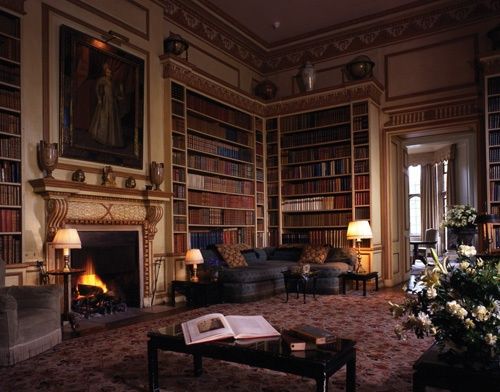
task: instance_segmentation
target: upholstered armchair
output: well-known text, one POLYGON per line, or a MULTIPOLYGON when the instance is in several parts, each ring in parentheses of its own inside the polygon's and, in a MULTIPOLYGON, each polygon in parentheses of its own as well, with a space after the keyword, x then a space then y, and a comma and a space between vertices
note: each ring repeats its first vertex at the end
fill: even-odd
POLYGON ((17 286, 3 287, 5 283, 5 262, 0 258, 0 366, 12 365, 18 362, 34 356, 48 349, 61 342, 62 338, 61 321, 61 299, 62 291, 60 287, 54 285, 32 286, 17 286))

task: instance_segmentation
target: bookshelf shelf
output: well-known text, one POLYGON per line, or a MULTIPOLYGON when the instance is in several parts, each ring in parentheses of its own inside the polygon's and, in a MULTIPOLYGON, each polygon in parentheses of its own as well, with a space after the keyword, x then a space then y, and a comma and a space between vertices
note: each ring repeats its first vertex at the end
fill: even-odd
POLYGON ((21 149, 21 105, 20 88, 21 84, 20 73, 20 18, 0 9, 0 256, 9 264, 22 264, 22 172, 21 149))

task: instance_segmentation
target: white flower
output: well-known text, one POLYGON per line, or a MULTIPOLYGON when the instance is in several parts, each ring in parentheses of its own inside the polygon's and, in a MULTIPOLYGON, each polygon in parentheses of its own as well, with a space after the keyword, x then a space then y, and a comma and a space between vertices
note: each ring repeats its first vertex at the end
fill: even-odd
POLYGON ((472 310, 472 316, 476 318, 477 320, 482 321, 487 321, 490 317, 490 313, 485 306, 481 305, 479 305, 472 310))
POLYGON ((469 262, 464 260, 460 262, 459 267, 461 270, 465 271, 469 268, 470 264, 469 262))
POLYGON ((433 287, 429 287, 426 291, 427 298, 432 299, 436 298, 437 294, 437 290, 433 287))
POLYGON ((484 339, 485 339, 485 341, 488 345, 495 346, 497 341, 497 336, 496 336, 491 333, 487 333, 484 339))
POLYGON ((430 327, 432 324, 432 322, 427 314, 423 312, 419 312, 418 315, 418 320, 422 326, 423 327, 430 327))
POLYGON ((469 319, 471 318, 466 318, 468 319, 465 319, 464 323, 467 329, 473 329, 475 328, 475 324, 474 324, 473 320, 469 319))
POLYGON ((457 251, 458 255, 470 258, 471 257, 475 256, 477 252, 474 246, 462 245, 460 245, 457 251))
POLYGON ((449 312, 453 315, 461 319, 464 319, 466 315, 467 317, 468 312, 460 305, 454 300, 446 303, 446 307, 449 312))

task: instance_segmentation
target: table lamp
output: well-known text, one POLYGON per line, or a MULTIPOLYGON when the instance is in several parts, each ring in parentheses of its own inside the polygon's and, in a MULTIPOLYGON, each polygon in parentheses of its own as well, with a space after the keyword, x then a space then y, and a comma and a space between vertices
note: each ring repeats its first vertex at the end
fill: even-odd
POLYGON ((363 273, 365 272, 362 266, 361 261, 361 251, 360 253, 361 241, 363 239, 371 239, 373 236, 371 228, 367 220, 350 221, 349 223, 347 231, 347 240, 353 240, 356 242, 356 246, 357 258, 358 262, 356 270, 357 273, 363 273))
POLYGON ((185 264, 188 265, 192 265, 193 271, 193 273, 190 280, 193 282, 198 282, 199 280, 198 276, 197 275, 197 265, 199 264, 203 264, 204 262, 203 257, 200 250, 198 249, 191 249, 186 252, 185 260, 185 264))
POLYGON ((64 262, 64 266, 63 271, 67 272, 71 270, 69 257, 70 255, 70 249, 81 249, 81 243, 80 238, 76 229, 59 229, 56 234, 52 243, 56 249, 63 249, 64 262))

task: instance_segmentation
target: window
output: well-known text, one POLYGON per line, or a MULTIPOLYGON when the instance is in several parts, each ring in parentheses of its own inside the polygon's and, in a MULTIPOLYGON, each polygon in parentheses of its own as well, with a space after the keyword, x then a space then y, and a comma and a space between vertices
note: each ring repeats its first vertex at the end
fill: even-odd
POLYGON ((409 179, 409 207, 410 229, 410 236, 421 237, 421 190, 420 186, 421 178, 421 168, 420 164, 415 166, 410 166, 408 171, 409 179))

